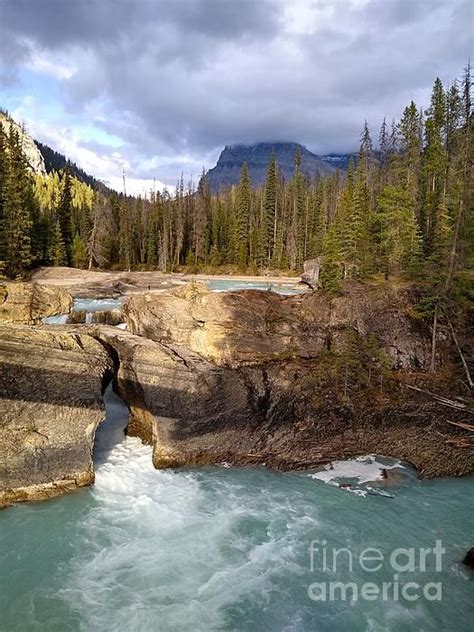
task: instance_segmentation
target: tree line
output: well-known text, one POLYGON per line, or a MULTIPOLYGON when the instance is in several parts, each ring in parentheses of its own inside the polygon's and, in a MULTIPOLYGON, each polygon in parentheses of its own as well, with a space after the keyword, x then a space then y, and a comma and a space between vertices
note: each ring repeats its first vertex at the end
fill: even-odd
POLYGON ((428 277, 449 286, 455 271, 472 265, 474 237, 472 181, 473 121, 471 94, 471 71, 468 65, 461 79, 446 87, 436 78, 428 108, 424 111, 411 101, 398 122, 383 122, 375 141, 366 122, 363 128, 358 158, 350 163, 347 172, 313 180, 302 170, 301 158, 297 150, 293 177, 286 182, 273 155, 270 160, 265 185, 256 189, 251 183, 247 164, 243 165, 239 184, 213 195, 204 172, 197 187, 180 179, 174 192, 152 192, 145 198, 94 190, 72 176, 69 167, 45 177, 31 174, 22 151, 20 134, 12 128, 7 137, 0 124, 0 264, 7 275, 18 278, 37 265, 71 265, 82 267, 176 270, 186 266, 197 271, 203 267, 231 266, 236 271, 301 270, 305 259, 320 258, 322 286, 329 291, 338 292, 343 278, 363 278, 375 274, 428 277))

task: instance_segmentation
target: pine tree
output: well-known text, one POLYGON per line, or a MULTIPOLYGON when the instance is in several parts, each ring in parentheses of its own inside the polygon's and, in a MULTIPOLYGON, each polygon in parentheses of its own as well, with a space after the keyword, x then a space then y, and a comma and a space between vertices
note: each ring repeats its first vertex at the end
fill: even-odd
POLYGON ((157 266, 158 262, 157 243, 155 230, 151 229, 148 234, 147 253, 147 264, 154 268, 157 266))
POLYGON ((57 220, 54 225, 51 242, 49 249, 49 258, 51 265, 56 266, 63 266, 67 265, 66 251, 59 220, 57 220))
POLYGON ((340 292, 341 288, 341 258, 339 238, 336 231, 335 226, 332 226, 325 236, 323 244, 323 255, 320 279, 322 288, 330 294, 336 294, 340 292))
POLYGON ((441 203, 441 198, 445 194, 446 176, 446 162, 447 156, 445 146, 446 120, 446 100, 442 83, 438 77, 434 84, 431 100, 431 105, 426 113, 427 117, 425 125, 425 148, 423 160, 424 194, 423 204, 426 221, 426 227, 424 231, 425 238, 424 243, 426 256, 431 256, 438 247, 435 242, 436 236, 440 234, 436 223, 439 216, 438 210, 441 203))
POLYGON ((5 222, 6 187, 8 172, 7 138, 2 124, 0 121, 0 273, 5 264, 6 253, 5 222))
POLYGON ((30 193, 31 181, 27 168, 26 160, 22 150, 19 135, 11 126, 8 141, 8 159, 9 165, 5 182, 4 220, 5 224, 5 270, 10 277, 22 277, 27 271, 32 261, 31 240, 30 234, 32 225, 28 203, 31 199, 30 193))
POLYGON ((87 250, 89 259, 88 268, 91 269, 94 263, 101 267, 105 267, 110 260, 110 253, 109 249, 110 243, 108 237, 110 233, 116 230, 112 211, 108 199, 104 194, 98 193, 95 198, 93 209, 93 217, 92 230, 87 245, 87 250))
POLYGON ((83 269, 87 267, 88 260, 87 245, 83 238, 76 232, 72 244, 72 263, 74 267, 78 268, 83 269))
POLYGON ((369 256, 369 239, 368 228, 370 221, 370 196, 367 184, 367 166, 365 152, 361 150, 358 163, 352 201, 347 218, 347 224, 345 232, 345 242, 344 246, 346 261, 346 266, 350 276, 354 277, 358 277, 366 273, 369 256))
POLYGON ((245 162, 242 167, 240 180, 237 193, 234 229, 234 245, 235 261, 242 270, 247 266, 249 254, 249 225, 251 209, 251 185, 247 162, 245 162))
POLYGON ((385 186, 377 201, 377 218, 380 228, 380 245, 381 261, 386 278, 391 274, 406 272, 412 273, 417 270, 420 262, 421 248, 421 241, 412 200, 410 193, 400 186, 385 186))
POLYGON ((60 225, 63 241, 65 246, 67 263, 69 265, 71 261, 72 231, 72 213, 73 209, 72 198, 72 181, 69 164, 65 170, 61 182, 61 195, 59 205, 57 211, 57 216, 60 225))
POLYGON ((263 225, 261 233, 262 248, 266 254, 266 262, 269 263, 272 259, 275 247, 277 223, 277 168, 275 154, 272 153, 267 173, 264 193, 263 210, 263 225))

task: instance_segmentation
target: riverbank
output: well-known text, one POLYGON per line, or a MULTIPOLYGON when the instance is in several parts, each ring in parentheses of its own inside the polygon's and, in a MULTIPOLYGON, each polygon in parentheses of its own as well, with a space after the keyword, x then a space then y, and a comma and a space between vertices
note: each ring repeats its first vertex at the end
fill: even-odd
MULTIPOLYGON (((8 419, 0 454, 0 487, 6 502, 25 499, 24 487, 38 486, 37 498, 50 495, 51 485, 61 493, 65 479, 71 489, 93 481, 91 450, 102 385, 113 374, 117 391, 131 409, 127 432, 153 445, 153 463, 157 469, 226 463, 240 466, 261 465, 287 471, 314 467, 331 461, 371 453, 382 454, 413 463, 423 478, 466 475, 474 471, 473 437, 466 423, 474 407, 462 383, 462 369, 456 364, 457 352, 447 328, 439 324, 435 374, 431 372, 431 333, 429 324, 412 315, 416 295, 411 287, 350 283, 336 299, 319 292, 287 296, 256 290, 213 292, 203 283, 186 284, 161 292, 133 292, 124 300, 120 315, 129 331, 106 325, 47 325, 35 327, 13 324, 0 326, 0 373, 8 419), (64 441, 64 425, 57 405, 83 410, 88 431, 70 424, 64 441), (89 372, 95 379, 79 398, 75 385, 89 372), (78 446, 83 446, 79 462, 76 457, 78 446)), ((468 327, 455 322, 462 346, 472 343, 468 327)))
POLYGON ((41 268, 34 272, 31 278, 31 282, 42 285, 54 286, 68 289, 72 296, 86 296, 90 298, 109 297, 129 294, 146 291, 166 291, 190 282, 200 282, 205 281, 243 283, 262 283, 274 285, 296 285, 300 283, 300 276, 261 276, 237 274, 201 274, 179 273, 166 273, 158 271, 93 271, 62 267, 41 268))
POLYGON ((96 481, 92 487, 48 502, 12 507, 0 513, 0 560, 0 607, 3 630, 27 632, 42 630, 228 630, 305 630, 365 632, 369 629, 467 630, 472 600, 472 573, 461 561, 471 544, 472 508, 469 502, 473 481, 469 478, 420 481, 406 478, 389 487, 389 497, 371 493, 376 484, 366 483, 367 495, 351 493, 316 479, 312 473, 281 473, 262 468, 207 467, 160 471, 152 467, 152 448, 121 432, 127 420, 128 410, 109 390, 106 394, 107 422, 99 427, 94 458, 96 481), (350 581, 360 592, 369 578, 373 588, 394 580, 394 569, 389 565, 390 554, 402 546, 418 551, 433 548, 440 539, 445 551, 440 569, 435 568, 435 556, 428 554, 425 566, 398 574, 398 598, 391 589, 389 601, 379 598, 353 599, 352 588, 335 602, 328 597, 314 602, 310 588, 314 582, 337 582, 343 587, 350 581), (385 561, 369 577, 359 562, 359 554, 367 547, 385 561), (442 601, 423 598, 423 588, 431 581, 442 585, 442 601), (409 581, 409 598, 420 592, 416 605, 403 597, 402 588, 409 581), (328 568, 322 567, 322 545, 326 547, 328 568), (342 550, 332 570, 334 550, 342 550), (352 555, 353 566, 349 571, 347 551, 352 555))

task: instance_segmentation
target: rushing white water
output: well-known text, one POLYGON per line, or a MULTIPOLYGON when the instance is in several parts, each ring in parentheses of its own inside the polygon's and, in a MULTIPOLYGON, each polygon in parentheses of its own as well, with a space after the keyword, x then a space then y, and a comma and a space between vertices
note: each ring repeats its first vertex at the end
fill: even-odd
POLYGON ((66 314, 59 314, 47 317, 46 317, 42 319, 43 324, 57 325, 58 324, 67 324, 68 320, 68 315, 66 314))
POLYGON ((78 312, 110 311, 114 309, 120 309, 125 298, 126 297, 121 297, 117 298, 103 298, 99 299, 83 298, 78 298, 74 299, 73 307, 73 311, 78 312))
POLYGON ((394 499, 371 496, 361 498, 309 477, 307 473, 284 474, 258 469, 207 468, 198 470, 156 471, 151 464, 151 448, 134 438, 122 435, 128 411, 109 388, 106 395, 107 419, 97 433, 95 452, 96 482, 93 487, 52 501, 15 507, 0 512, 0 631, 5 632, 94 632, 105 631, 144 632, 205 632, 209 631, 256 632, 400 632, 471 631, 469 614, 472 603, 472 580, 459 561, 472 543, 472 479, 409 482, 393 489, 394 499), (440 574, 429 562, 427 572, 399 573, 402 580, 419 582, 442 581, 443 601, 359 600, 312 601, 307 588, 314 582, 333 580, 357 582, 391 580, 394 572, 384 566, 378 574, 367 573, 343 559, 335 571, 311 567, 310 542, 341 548, 347 547, 356 554, 368 546, 377 547, 387 555, 397 547, 430 547, 440 538, 447 550, 440 574))

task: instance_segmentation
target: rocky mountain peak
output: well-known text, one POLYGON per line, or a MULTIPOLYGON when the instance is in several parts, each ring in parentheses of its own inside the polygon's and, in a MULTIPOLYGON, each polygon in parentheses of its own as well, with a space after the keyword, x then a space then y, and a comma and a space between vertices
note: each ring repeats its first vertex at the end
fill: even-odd
POLYGON ((242 165, 247 162, 251 179, 253 186, 260 186, 264 184, 269 162, 274 152, 278 167, 286 180, 290 180, 293 175, 295 166, 295 150, 300 149, 302 169, 311 179, 328 175, 336 171, 336 167, 314 154, 301 144, 294 142, 260 142, 252 145, 240 144, 225 146, 214 168, 210 169, 207 175, 212 191, 222 190, 231 186, 239 181, 242 165))
POLYGON ((8 135, 12 126, 19 134, 23 150, 30 168, 33 172, 44 175, 47 173, 43 156, 32 137, 27 133, 25 129, 16 122, 4 111, 0 110, 0 122, 8 135))

